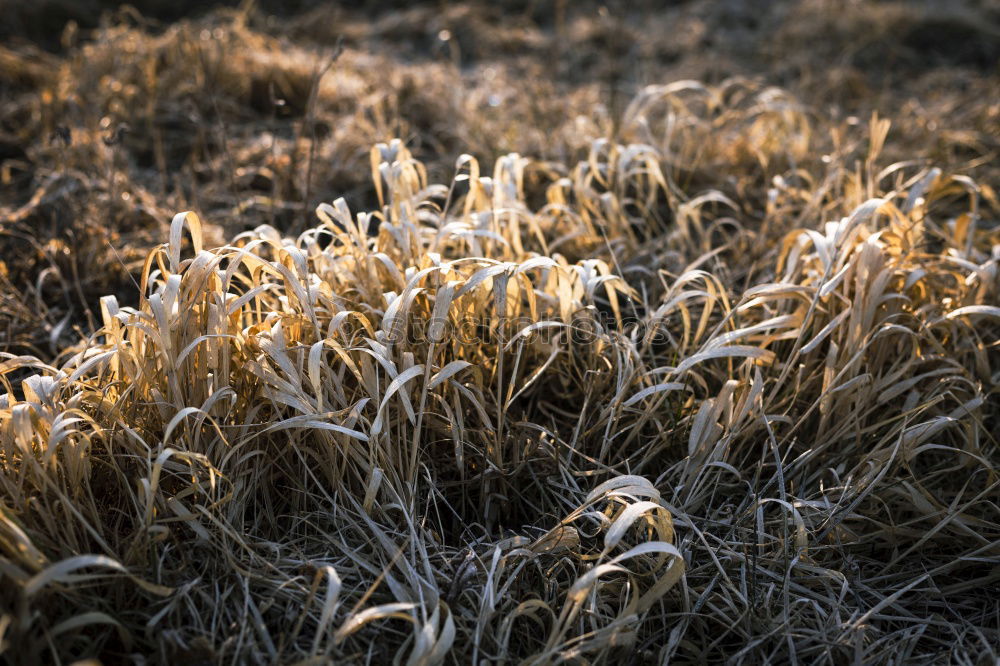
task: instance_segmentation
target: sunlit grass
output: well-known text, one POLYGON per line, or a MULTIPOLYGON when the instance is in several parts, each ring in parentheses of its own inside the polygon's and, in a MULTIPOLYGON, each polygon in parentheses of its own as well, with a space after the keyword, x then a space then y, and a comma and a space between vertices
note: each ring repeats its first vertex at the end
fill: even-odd
POLYGON ((7 354, 0 366, 6 393, 0 399, 0 638, 14 661, 144 653, 169 661, 187 658, 288 663, 319 656, 352 661, 548 663, 640 659, 792 658, 820 664, 946 654, 960 634, 965 645, 953 657, 987 654, 995 623, 998 548, 996 442, 998 232, 983 221, 977 184, 922 164, 878 162, 889 124, 879 119, 822 162, 811 157, 812 122, 788 94, 736 81, 717 88, 691 82, 645 90, 626 110, 618 140, 595 136, 587 159, 558 167, 511 154, 488 168, 469 155, 458 158, 452 180, 436 185, 399 140, 371 149, 378 208, 351 212, 343 200, 319 206, 315 227, 292 239, 265 225, 207 248, 198 215, 181 212, 145 261, 136 309, 105 297, 100 331, 51 362, 7 354), (707 185, 707 175, 721 164, 739 165, 768 188, 752 226, 742 203, 707 185), (528 204, 527 172, 544 203, 528 204))

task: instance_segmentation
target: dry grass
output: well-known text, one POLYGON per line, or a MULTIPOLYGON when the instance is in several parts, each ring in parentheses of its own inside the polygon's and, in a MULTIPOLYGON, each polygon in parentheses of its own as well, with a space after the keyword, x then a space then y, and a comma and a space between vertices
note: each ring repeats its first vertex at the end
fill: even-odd
MULTIPOLYGON (((237 20, 216 39, 234 39, 217 62, 214 106, 252 104, 254 84, 239 73, 260 72, 303 106, 284 123, 290 144, 258 151, 221 148, 202 160, 155 128, 143 134, 154 165, 168 145, 184 152, 183 163, 217 169, 199 199, 225 219, 211 228, 193 211, 133 230, 162 242, 141 254, 141 239, 80 238, 105 253, 127 248, 122 276, 70 278, 82 255, 28 233, 23 223, 45 206, 122 204, 125 189, 152 211, 184 201, 184 187, 138 191, 111 145, 88 140, 62 147, 67 165, 6 230, 38 250, 32 291, 19 273, 0 272, 8 350, 0 363, 0 654, 16 665, 90 658, 161 663, 452 663, 993 662, 1000 652, 1000 418, 1000 212, 988 159, 995 136, 969 130, 960 158, 896 160, 912 133, 873 113, 868 123, 826 114, 785 91, 736 77, 712 86, 692 81, 644 88, 612 118, 605 110, 535 128, 524 140, 546 154, 506 154, 490 162, 464 153, 448 166, 425 141, 389 141, 365 95, 364 55, 342 54, 333 80, 317 74, 323 58, 277 47, 237 20), (344 148, 334 138, 318 143, 310 123, 353 104, 339 131, 375 146, 354 154, 350 180, 317 165, 344 148), (87 303, 86 292, 46 299, 46 279, 64 292, 127 282, 131 268, 139 283, 103 298, 75 343, 57 303, 87 303), (251 168, 272 187, 269 201, 232 212, 233 178, 251 168), (324 197, 323 178, 355 187, 355 211, 343 198, 320 204, 304 232, 304 206, 324 197), (86 173, 88 159, 109 167, 103 181, 86 173), (274 208, 295 200, 289 219, 275 218, 274 208)), ((180 24, 150 41, 123 27, 113 47, 86 56, 94 75, 121 68, 99 62, 130 45, 149 50, 128 58, 166 68, 141 88, 120 108, 133 128, 173 117, 178 86, 201 85, 190 25, 180 24)), ((421 135, 468 143, 477 155, 498 153, 505 130, 536 112, 517 104, 508 118, 450 124, 433 110, 421 135)), ((479 103, 441 93, 456 74, 445 65, 411 71, 419 99, 457 117, 479 103)), ((585 107, 596 93, 584 86, 563 108, 585 107)), ((71 67, 49 80, 87 87, 71 67)), ((994 111, 973 109, 975 128, 994 111)))

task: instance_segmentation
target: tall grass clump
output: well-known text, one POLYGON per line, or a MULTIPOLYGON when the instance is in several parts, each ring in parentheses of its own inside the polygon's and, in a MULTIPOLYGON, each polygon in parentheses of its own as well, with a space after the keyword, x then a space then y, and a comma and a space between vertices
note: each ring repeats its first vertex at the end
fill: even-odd
POLYGON ((0 652, 13 663, 82 659, 218 662, 525 663, 780 661, 821 663, 996 659, 1000 544, 996 461, 1000 231, 974 180, 921 163, 879 164, 889 125, 875 116, 865 133, 816 136, 812 115, 781 91, 733 80, 715 88, 691 82, 647 89, 627 108, 615 138, 596 138, 579 164, 559 165, 508 154, 487 171, 473 156, 459 156, 451 182, 437 185, 398 139, 372 148, 370 162, 378 207, 354 212, 341 200, 318 206, 318 225, 291 239, 266 224, 206 249, 198 215, 180 212, 144 264, 136 309, 105 297, 100 331, 51 362, 6 354, 0 365, 0 652))

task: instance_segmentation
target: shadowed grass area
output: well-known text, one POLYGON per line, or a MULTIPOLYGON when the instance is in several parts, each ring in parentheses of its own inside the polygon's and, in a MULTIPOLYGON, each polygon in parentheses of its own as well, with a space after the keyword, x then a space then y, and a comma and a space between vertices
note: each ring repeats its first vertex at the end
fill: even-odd
MULTIPOLYGON (((605 85, 529 78, 515 61, 458 67, 452 61, 400 62, 350 46, 353 40, 402 39, 417 21, 343 22, 346 50, 308 46, 324 39, 321 10, 280 24, 298 43, 285 43, 253 12, 218 13, 151 32, 129 14, 66 56, 0 52, 14 64, 3 75, 12 99, 32 148, 10 158, 0 290, 5 351, 0 358, 0 654, 14 665, 98 657, 107 663, 444 663, 987 662, 997 658, 999 578, 1000 205, 995 195, 996 104, 975 98, 996 76, 965 70, 965 92, 859 118, 826 98, 845 70, 793 92, 743 77, 642 86, 618 102, 605 85), (955 109, 949 136, 926 107, 955 109)), ((813 26, 851 27, 822 3, 797 3, 781 40, 807 39, 813 26)), ((589 24, 570 16, 550 30, 587 36, 641 29, 626 21, 589 24)), ((482 20, 471 4, 465 13, 442 11, 431 33, 482 20)), ((540 49, 530 25, 493 36, 540 49)), ((871 16, 915 22, 897 6, 864 6, 871 16)), ((840 66, 864 66, 863 48, 840 66)))

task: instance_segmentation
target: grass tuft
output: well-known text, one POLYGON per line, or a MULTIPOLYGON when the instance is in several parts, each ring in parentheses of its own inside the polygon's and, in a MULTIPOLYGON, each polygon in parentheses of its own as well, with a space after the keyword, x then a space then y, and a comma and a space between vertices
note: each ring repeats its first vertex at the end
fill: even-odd
POLYGON ((16 662, 144 653, 157 658, 289 662, 320 656, 349 660, 578 662, 628 659, 882 661, 892 655, 970 659, 994 653, 1000 533, 997 522, 997 230, 984 224, 977 184, 933 167, 878 164, 889 123, 873 117, 866 145, 813 165, 809 116, 786 93, 735 80, 718 87, 692 83, 646 89, 627 107, 619 141, 597 137, 581 162, 545 172, 544 203, 531 206, 525 184, 537 163, 512 153, 487 170, 472 156, 459 157, 451 180, 437 185, 400 140, 374 146, 370 158, 378 208, 353 213, 342 199, 318 206, 318 225, 291 239, 266 224, 210 248, 197 214, 180 213, 142 266, 138 308, 102 299, 100 330, 50 363, 6 353, 0 367, 0 562, 5 581, 0 629, 6 651, 16 662), (771 184, 758 226, 740 223, 747 200, 698 186, 722 164, 771 184))

